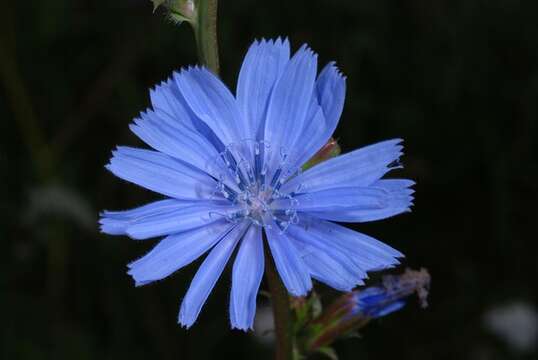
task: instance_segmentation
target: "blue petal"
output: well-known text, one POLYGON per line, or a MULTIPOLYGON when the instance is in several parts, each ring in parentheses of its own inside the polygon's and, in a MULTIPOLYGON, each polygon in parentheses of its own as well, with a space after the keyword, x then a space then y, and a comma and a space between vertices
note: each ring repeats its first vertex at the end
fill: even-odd
POLYGON ((119 147, 114 152, 109 164, 105 167, 117 176, 121 178, 153 191, 172 197, 179 199, 211 199, 214 195, 217 184, 213 179, 206 174, 186 164, 161 153, 153 151, 126 147, 119 147))
POLYGON ((209 225, 179 234, 169 236, 161 241, 147 254, 143 257, 129 264, 129 269, 128 273, 133 277, 137 286, 141 286, 164 278, 195 260, 225 236, 235 225, 223 220, 209 225))
POLYGON ((272 207, 276 209, 287 209, 292 207, 296 210, 303 212, 314 212, 321 217, 334 212, 353 210, 362 210, 366 211, 382 209, 386 207, 389 200, 390 193, 386 190, 382 188, 368 187, 348 187, 344 188, 337 188, 295 195, 292 200, 285 198, 276 200, 272 203, 272 207))
POLYGON ((292 146, 293 151, 285 166, 283 181, 289 175, 295 174, 301 166, 313 156, 328 140, 332 134, 332 132, 328 133, 326 130, 326 120, 324 116, 323 111, 313 96, 314 104, 309 112, 305 126, 301 131, 301 135, 292 146))
POLYGON ((322 190, 337 187, 362 186, 367 186, 378 180, 386 173, 395 167, 393 163, 399 159, 403 147, 398 144, 403 140, 399 139, 395 139, 374 144, 328 160, 321 163, 293 178, 282 186, 282 192, 289 192, 295 191, 304 192, 309 192, 322 190))
POLYGON ((390 304, 374 312, 371 316, 376 317, 382 317, 390 314, 399 310, 405 306, 405 301, 397 301, 395 302, 390 304))
POLYGON ((241 68, 238 80, 237 91, 237 103, 245 121, 244 125, 241 129, 243 138, 248 139, 259 139, 261 127, 263 125, 271 92, 275 83, 279 78, 284 68, 289 60, 290 52, 288 39, 282 40, 280 38, 275 41, 269 40, 256 41, 250 47, 246 55, 241 68))
POLYGON ((356 303, 356 307, 354 309, 354 314, 362 313, 367 316, 370 316, 375 318, 385 316, 402 308, 405 304, 404 300, 395 301, 387 294, 387 290, 385 288, 376 286, 377 287, 369 287, 354 294, 356 303))
POLYGON ((126 231, 128 226, 139 219, 149 216, 162 213, 174 209, 185 207, 194 204, 190 201, 184 201, 173 199, 167 199, 165 200, 157 201, 143 206, 128 210, 122 211, 103 211, 99 222, 101 225, 101 231, 111 235, 127 235, 126 231))
POLYGON ((295 296, 304 296, 312 287, 311 279, 309 273, 308 268, 299 255, 298 251, 293 244, 290 238, 280 231, 280 230, 274 222, 270 222, 265 228, 268 242, 278 273, 289 293, 295 296))
POLYGON ((398 193, 408 195, 412 195, 415 191, 409 187, 416 185, 414 181, 407 179, 382 179, 377 181, 370 186, 382 188, 390 192, 398 193))
POLYGON ((222 143, 208 126, 200 120, 190 108, 185 99, 179 90, 177 83, 177 79, 181 74, 174 72, 172 78, 160 84, 154 89, 150 91, 152 105, 156 113, 158 113, 161 119, 165 121, 170 126, 182 128, 187 127, 197 132, 211 143, 217 151, 221 152, 225 146, 222 143))
POLYGON ((327 64, 321 72, 316 82, 316 91, 317 99, 323 111, 326 122, 326 133, 330 136, 334 131, 342 114, 345 98, 346 89, 345 78, 339 72, 333 61, 332 63, 327 64))
POLYGON ((225 146, 242 140, 240 128, 245 124, 234 97, 222 82, 213 74, 208 70, 204 68, 190 68, 177 75, 175 79, 181 93, 191 109, 197 117, 201 120, 212 130, 225 146))
POLYGON ((330 138, 333 134, 340 118, 343 109, 346 89, 345 78, 341 75, 333 62, 331 62, 324 67, 316 81, 314 94, 313 94, 305 126, 302 131, 302 135, 293 146, 294 150, 300 149, 290 167, 294 171, 301 166, 313 156, 330 138))
POLYGON ((126 228, 126 232, 132 239, 146 239, 154 237, 177 233, 203 226, 227 218, 241 209, 237 206, 218 204, 211 202, 203 202, 203 203, 171 209, 155 214, 136 219, 126 228))
POLYGON ((254 319, 256 311, 256 300, 258 291, 264 270, 264 252, 260 226, 251 226, 243 238, 242 243, 234 263, 232 279, 232 286, 230 302, 230 319, 232 328, 244 330, 252 329, 254 319))
POLYGON ((296 246, 300 251, 301 257, 308 268, 311 276, 315 279, 337 290, 344 291, 350 291, 354 286, 364 284, 360 281, 353 281, 346 272, 346 270, 334 259, 322 251, 305 244, 300 244, 296 246))
POLYGON ((286 230, 290 238, 294 240, 301 252, 301 257, 308 267, 312 276, 316 279, 338 290, 345 291, 350 291, 354 286, 364 284, 362 279, 367 277, 366 272, 359 267, 345 252, 338 248, 333 246, 328 239, 321 238, 314 236, 311 232, 293 224, 286 230))
POLYGON ((368 287, 360 290, 355 294, 355 298, 359 305, 368 306, 376 305, 381 302, 385 302, 389 300, 388 296, 387 291, 384 287, 378 286, 371 286, 373 287, 368 287))
POLYGON ((347 254, 363 271, 376 271, 381 269, 390 268, 400 263, 397 258, 405 256, 402 253, 383 243, 369 236, 352 230, 337 224, 317 219, 302 215, 301 217, 303 226, 312 236, 323 239, 332 247, 347 254))
POLYGON ((182 96, 178 88, 173 79, 168 79, 166 82, 162 82, 161 84, 150 90, 150 96, 153 109, 157 112, 161 112, 166 114, 178 124, 186 124, 187 126, 192 125, 193 115, 185 106, 183 101, 181 101, 182 96))
POLYGON ((415 183, 411 180, 397 179, 383 179, 377 181, 371 185, 370 189, 374 189, 384 191, 386 195, 382 201, 383 206, 378 208, 373 208, 359 207, 351 209, 335 209, 331 212, 327 211, 322 211, 311 212, 316 216, 329 220, 343 222, 363 222, 379 220, 400 214, 404 212, 409 212, 413 202, 413 190, 407 187, 411 186, 415 183))
POLYGON ((264 138, 271 151, 266 152, 266 166, 269 172, 274 172, 282 161, 281 157, 283 153, 287 155, 291 152, 292 146, 302 134, 301 132, 307 119, 307 115, 313 90, 316 74, 317 56, 304 45, 290 60, 276 84, 271 95, 265 125, 264 138))
MULTIPOLYGON (((163 113, 159 112, 148 111, 147 113, 142 113, 140 119, 135 119, 135 123, 130 126, 130 129, 141 139, 153 148, 179 160, 183 161, 207 173, 216 178, 220 178, 227 173, 220 159, 218 152, 210 141, 194 129, 181 122, 175 122, 163 113)), ((229 186, 233 186, 234 183, 230 181, 229 186)))
POLYGON ((250 223, 245 222, 234 227, 211 251, 198 270, 192 281, 184 299, 181 305, 178 321, 184 326, 189 328, 196 320, 202 307, 221 274, 233 251, 236 245, 247 229, 250 223))

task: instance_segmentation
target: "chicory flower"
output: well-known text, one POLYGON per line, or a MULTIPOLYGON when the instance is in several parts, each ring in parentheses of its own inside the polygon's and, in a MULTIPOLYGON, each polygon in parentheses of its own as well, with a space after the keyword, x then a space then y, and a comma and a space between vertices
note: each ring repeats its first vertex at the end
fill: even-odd
POLYGON ((396 250, 368 236, 335 223, 380 220, 409 210, 412 200, 411 180, 381 178, 398 164, 403 149, 399 139, 385 141, 329 159, 302 172, 301 167, 331 138, 343 109, 345 93, 345 79, 332 62, 317 75, 317 55, 304 45, 290 58, 289 41, 278 39, 274 41, 257 41, 252 44, 242 64, 235 97, 214 74, 202 67, 193 67, 177 72, 150 92, 152 108, 142 113, 129 128, 154 150, 118 146, 106 167, 116 176, 162 195, 164 199, 128 211, 103 211, 100 222, 102 232, 114 235, 126 235, 136 240, 164 237, 147 255, 129 264, 129 272, 138 286, 165 278, 208 252, 181 304, 179 322, 188 328, 192 325, 229 259, 237 248, 233 267, 230 306, 231 327, 246 330, 252 327, 256 306, 256 298, 264 270, 264 237, 282 281, 292 296, 304 296, 312 287, 312 278, 339 290, 348 291, 362 283, 368 272, 393 267, 403 255, 396 250))

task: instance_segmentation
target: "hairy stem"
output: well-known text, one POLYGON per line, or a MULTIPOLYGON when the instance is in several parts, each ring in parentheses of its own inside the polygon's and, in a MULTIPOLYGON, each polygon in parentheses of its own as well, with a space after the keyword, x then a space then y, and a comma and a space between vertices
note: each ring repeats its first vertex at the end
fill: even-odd
MULTIPOLYGON (((268 246, 266 244, 265 248, 265 259, 266 269, 265 273, 270 292, 273 312, 276 336, 276 345, 275 360, 292 360, 292 345, 291 322, 291 318, 289 296, 287 290, 283 284, 277 271, 268 246)), ((268 242, 264 241, 265 244, 268 242)))
POLYGON ((218 52, 217 29, 217 14, 218 0, 199 0, 196 2, 197 12, 196 17, 192 25, 194 30, 198 53, 199 61, 217 75, 219 74, 219 59, 218 52))

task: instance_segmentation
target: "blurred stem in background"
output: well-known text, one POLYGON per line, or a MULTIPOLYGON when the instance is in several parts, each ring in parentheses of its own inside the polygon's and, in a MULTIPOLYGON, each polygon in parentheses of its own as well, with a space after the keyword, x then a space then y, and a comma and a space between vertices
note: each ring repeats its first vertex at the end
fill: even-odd
MULTIPOLYGON (((41 127, 32 103, 31 96, 19 68, 17 58, 17 41, 16 37, 13 11, 7 3, 0 13, 0 81, 4 88, 13 115, 13 119, 18 127, 22 141, 30 156, 33 169, 33 178, 27 179, 27 185, 40 189, 49 186, 58 181, 59 174, 56 166, 58 159, 53 152, 41 127)), ((66 288, 67 260, 70 252, 68 237, 61 222, 56 220, 46 222, 40 231, 49 240, 46 244, 47 250, 47 299, 49 303, 49 309, 55 309, 48 314, 50 323, 56 326, 61 323, 60 319, 64 314, 64 310, 61 306, 66 288)), ((55 339, 55 347, 60 346, 63 333, 60 328, 52 328, 55 339)))
POLYGON ((6 4, 0 14, 0 78, 10 105, 21 136, 31 158, 37 177, 40 182, 45 182, 51 178, 53 174, 53 158, 49 147, 39 126, 38 121, 25 84, 18 68, 16 56, 16 39, 13 21, 14 16, 10 6, 6 4))

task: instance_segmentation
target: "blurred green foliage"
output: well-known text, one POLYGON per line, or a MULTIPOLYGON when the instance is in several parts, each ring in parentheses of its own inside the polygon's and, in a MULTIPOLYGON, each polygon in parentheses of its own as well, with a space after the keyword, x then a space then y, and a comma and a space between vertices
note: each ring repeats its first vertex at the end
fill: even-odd
MULTIPOLYGON (((536 205, 538 189, 537 134, 538 105, 538 7, 536 1, 501 0, 255 1, 220 1, 219 29, 222 77, 233 89, 242 57, 253 38, 288 36, 295 48, 306 41, 319 54, 322 63, 335 59, 349 80, 345 111, 336 135, 344 151, 394 136, 406 139, 405 169, 397 174, 417 180, 415 212, 378 223, 353 226, 406 252, 408 265, 428 267, 433 277, 430 307, 425 312, 413 305, 366 328, 361 339, 342 340, 336 347, 341 359, 532 359, 537 353, 516 352, 484 327, 484 313, 496 305, 518 300, 530 302, 536 298, 536 205)), ((116 179, 103 168, 115 144, 141 145, 126 125, 149 104, 148 88, 165 79, 174 70, 197 61, 190 27, 175 27, 153 11, 149 0, 86 1, 82 0, 26 1, 4 3, 0 12, 0 181, 0 236, 3 245, 0 254, 0 359, 269 359, 271 352, 251 335, 229 330, 227 310, 230 275, 224 275, 205 306, 197 324, 187 332, 175 324, 179 303, 199 262, 158 284, 135 289, 124 265, 150 249, 150 243, 100 235, 95 224, 99 210, 130 208, 157 196, 116 179)), ((328 299, 333 294, 322 287, 321 295, 328 299)))

